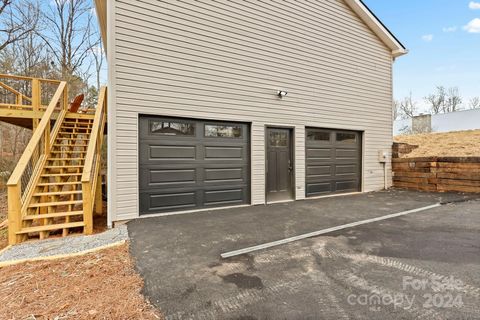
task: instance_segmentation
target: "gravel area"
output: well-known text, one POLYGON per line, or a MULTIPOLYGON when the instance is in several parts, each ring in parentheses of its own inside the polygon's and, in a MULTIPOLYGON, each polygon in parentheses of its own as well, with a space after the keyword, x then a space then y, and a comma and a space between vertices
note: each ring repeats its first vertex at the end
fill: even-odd
POLYGON ((82 235, 76 236, 72 236, 61 238, 55 238, 38 241, 25 242, 11 247, 0 253, 0 264, 9 261, 32 259, 36 259, 46 257, 76 253, 97 248, 122 241, 128 240, 128 233, 126 224, 109 230, 102 233, 86 236, 82 235))

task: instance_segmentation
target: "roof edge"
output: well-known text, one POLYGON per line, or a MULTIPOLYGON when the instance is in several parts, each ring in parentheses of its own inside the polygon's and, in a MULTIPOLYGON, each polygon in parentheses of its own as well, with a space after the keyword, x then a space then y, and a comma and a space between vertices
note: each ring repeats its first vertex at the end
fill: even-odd
POLYGON ((385 25, 381 21, 368 7, 362 0, 344 0, 347 4, 364 22, 385 44, 392 52, 392 56, 395 58, 404 55, 408 53, 408 51, 405 47, 385 25))
POLYGON ((107 0, 96 0, 94 1, 95 5, 95 9, 99 26, 100 31, 104 49, 106 53, 107 51, 107 0))

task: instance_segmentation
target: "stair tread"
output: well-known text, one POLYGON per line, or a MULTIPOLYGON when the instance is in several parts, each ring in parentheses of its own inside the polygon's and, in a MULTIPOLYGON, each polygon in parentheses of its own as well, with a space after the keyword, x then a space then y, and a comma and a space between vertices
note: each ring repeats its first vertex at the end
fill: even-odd
POLYGON ((85 166, 81 165, 65 165, 57 166, 53 165, 49 165, 44 167, 45 168, 50 168, 48 169, 57 168, 82 168, 85 166))
POLYGON ((62 125, 62 127, 66 128, 77 127, 91 127, 92 125, 92 123, 73 123, 67 122, 66 124, 65 121, 62 125))
POLYGON ((85 158, 84 157, 80 158, 60 158, 50 157, 52 158, 48 158, 47 161, 76 161, 85 160, 85 158))
POLYGON ((30 227, 24 228, 15 234, 22 234, 34 232, 47 231, 59 229, 72 228, 77 227, 81 227, 85 226, 85 224, 82 220, 82 222, 73 222, 69 223, 55 224, 40 226, 30 227))
POLYGON ((85 143, 79 144, 67 144, 55 143, 52 145, 57 146, 67 147, 82 146, 88 146, 88 144, 83 144, 85 143))
POLYGON ((63 126, 62 124, 61 128, 62 130, 60 131, 63 131, 63 129, 73 129, 88 130, 92 130, 92 126, 89 124, 87 125, 73 125, 63 126))
POLYGON ((56 186, 73 185, 80 184, 83 182, 79 181, 69 181, 65 182, 54 182, 42 183, 38 183, 37 186, 56 186))
POLYGON ((54 147, 62 147, 66 148, 75 147, 88 147, 88 144, 73 144, 69 145, 65 144, 53 144, 54 147))
MULTIPOLYGON (((88 126, 89 127, 86 127, 82 126, 84 127, 68 126, 62 126, 59 128, 63 129, 67 129, 70 130, 75 129, 80 130, 91 131, 92 129, 92 128, 88 126)), ((60 130, 59 133, 71 133, 73 132, 68 132, 60 130)))
POLYGON ((79 147, 88 147, 88 144, 73 144, 69 145, 63 144, 53 144, 54 147, 66 148, 79 147))
POLYGON ((79 215, 83 215, 83 211, 71 211, 67 212, 59 212, 43 214, 29 215, 24 216, 23 219, 24 220, 31 220, 47 218, 52 218, 70 216, 79 215))
POLYGON ((91 139, 87 138, 58 138, 55 140, 59 140, 63 141, 65 140, 72 141, 88 141, 91 139))
POLYGON ((56 174, 46 173, 41 175, 41 176, 46 177, 52 176, 50 177, 59 176, 80 176, 84 173, 56 173, 58 174, 56 174))
POLYGON ((82 190, 72 190, 70 191, 65 191, 47 192, 42 192, 34 193, 33 196, 45 196, 62 195, 80 194, 82 193, 82 190))
POLYGON ((49 153, 86 153, 86 151, 60 151, 54 150, 49 153))
POLYGON ((78 204, 82 204, 83 202, 83 200, 68 200, 70 201, 65 201, 49 202, 33 203, 28 206, 30 208, 46 207, 51 206, 71 205, 78 204))

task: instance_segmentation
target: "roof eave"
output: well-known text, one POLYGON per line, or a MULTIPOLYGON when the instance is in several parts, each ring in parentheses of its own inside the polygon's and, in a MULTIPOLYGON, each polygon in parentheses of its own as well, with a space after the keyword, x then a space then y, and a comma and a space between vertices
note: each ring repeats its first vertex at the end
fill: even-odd
POLYGON ((399 49, 401 50, 396 50, 392 51, 392 56, 395 58, 408 54, 409 51, 406 49, 399 49))
POLYGON ((105 52, 107 52, 107 0, 95 0, 95 9, 99 25, 100 32, 101 34, 102 42, 105 52))
POLYGON ((344 0, 347 4, 360 18, 384 43, 391 51, 394 58, 404 55, 408 53, 408 51, 403 45, 393 34, 375 15, 361 0, 344 0))

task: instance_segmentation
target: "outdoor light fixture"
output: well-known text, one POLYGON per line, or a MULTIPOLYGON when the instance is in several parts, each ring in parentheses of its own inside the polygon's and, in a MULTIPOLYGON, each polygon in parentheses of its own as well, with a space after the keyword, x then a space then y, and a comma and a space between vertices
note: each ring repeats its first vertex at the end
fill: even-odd
POLYGON ((282 90, 281 90, 277 91, 277 93, 278 97, 282 98, 286 96, 288 93, 289 92, 282 90))

